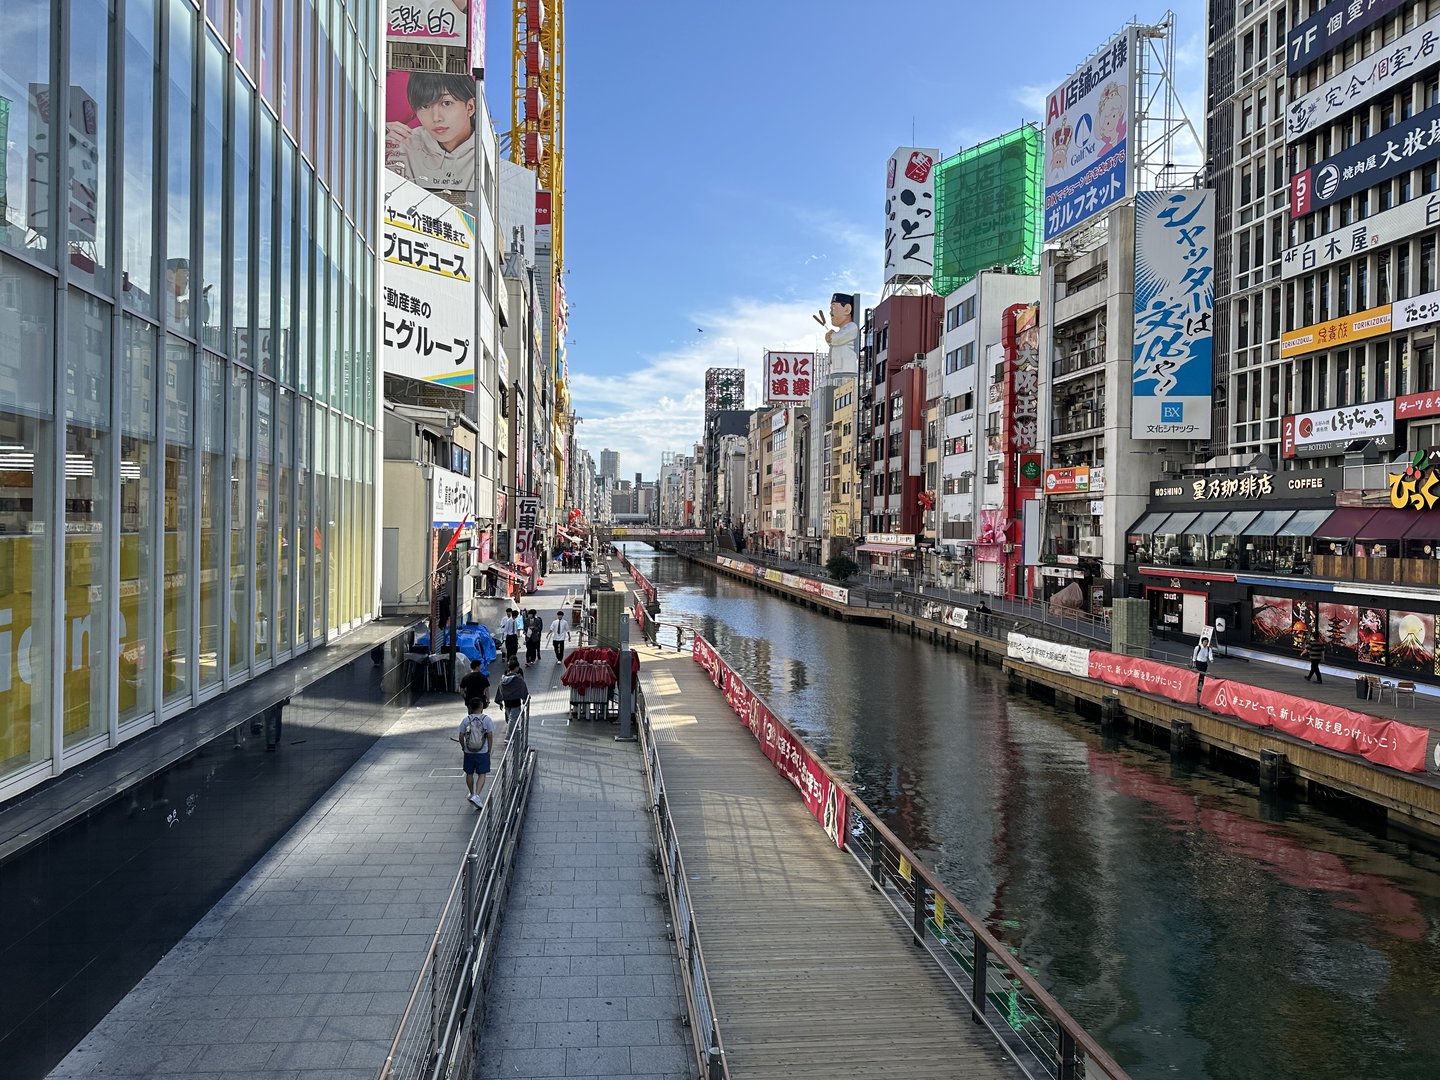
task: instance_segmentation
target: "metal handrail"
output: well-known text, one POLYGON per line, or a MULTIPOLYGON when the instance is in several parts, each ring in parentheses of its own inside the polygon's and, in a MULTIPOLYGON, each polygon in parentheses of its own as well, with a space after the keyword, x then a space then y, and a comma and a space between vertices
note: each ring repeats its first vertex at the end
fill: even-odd
POLYGON ((688 880, 665 794, 663 775, 643 689, 637 688, 634 708, 657 842, 657 862, 666 882, 666 894, 671 916, 669 931, 677 944, 688 1012, 685 1021, 691 1033, 692 1046, 703 1080, 728 1080, 730 1075, 698 932, 688 889, 688 880))
POLYGON ((471 1075, 478 1046, 478 1028, 484 1012, 484 990, 496 955, 499 928, 522 824, 534 778, 535 754, 529 739, 529 701, 508 733, 504 753, 467 844, 464 855, 379 1076, 379 1080, 440 1080, 445 1077, 471 1075))
POLYGON ((901 842, 845 781, 731 669, 731 674, 793 740, 804 746, 832 783, 844 792, 848 805, 846 849, 909 926, 917 944, 926 948, 971 1008, 974 1021, 985 1024, 1008 1055, 1030 1080, 1092 1080, 1097 1076, 1115 1080, 1129 1080, 1128 1075, 1029 972, 1010 948, 999 941, 907 846, 901 842), (855 811, 864 822, 856 829, 855 811))

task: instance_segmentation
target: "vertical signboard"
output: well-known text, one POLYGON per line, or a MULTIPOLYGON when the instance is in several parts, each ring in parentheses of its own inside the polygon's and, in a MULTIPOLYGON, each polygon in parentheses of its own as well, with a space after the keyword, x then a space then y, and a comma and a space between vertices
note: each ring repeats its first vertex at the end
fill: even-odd
POLYGON ((538 565, 538 556, 537 531, 539 512, 539 498, 522 496, 516 499, 517 515, 512 549, 514 562, 532 568, 538 565))
POLYGON ((485 68, 485 54, 487 42, 487 7, 486 0, 469 0, 469 45, 470 67, 475 78, 483 80, 485 68))
POLYGON ((787 352, 767 351, 765 355, 765 400, 767 404, 807 404, 811 395, 815 358, 814 352, 787 352))
POLYGON ((1131 436, 1138 439, 1208 439, 1211 433, 1214 270, 1214 204, 1209 189, 1137 193, 1136 197, 1134 317, 1131 436))
POLYGON ((475 247, 473 222, 461 210, 387 170, 384 179, 384 216, 381 235, 384 371, 472 392, 475 380, 473 260, 475 247))
MULTIPOLYGON (((467 191, 475 189, 477 173, 475 118, 477 106, 477 86, 473 75, 401 70, 388 70, 385 82, 385 168, 431 190, 467 191)), ((455 44, 464 46, 463 34, 455 44)))
POLYGON ((935 205, 933 171, 939 150, 930 148, 901 147, 897 149, 887 164, 885 212, 884 277, 885 283, 904 278, 930 278, 933 270, 935 223, 935 205))
POLYGON ((1127 27, 1081 66, 1047 99, 1044 154, 1044 241, 1050 241, 1101 214, 1129 195, 1130 174, 1127 138, 1131 124, 1134 95, 1134 27, 1127 27))

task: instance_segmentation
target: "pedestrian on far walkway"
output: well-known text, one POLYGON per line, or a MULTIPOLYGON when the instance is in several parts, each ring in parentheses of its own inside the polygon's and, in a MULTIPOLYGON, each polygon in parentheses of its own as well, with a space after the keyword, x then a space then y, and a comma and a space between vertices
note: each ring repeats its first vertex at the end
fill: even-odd
POLYGON ((1321 675, 1320 664, 1324 654, 1324 642, 1318 632, 1311 632, 1303 651, 1304 655, 1310 662, 1310 671, 1305 677, 1306 681, 1315 680, 1318 685, 1324 685, 1321 675))
POLYGON ((511 724, 518 722, 525 702, 529 699, 530 694, 518 661, 513 659, 508 663, 506 672, 497 689, 496 700, 504 709, 507 722, 511 724))
POLYGON ((1213 652, 1208 632, 1200 637, 1192 653, 1192 666, 1198 674, 1197 689, 1197 700, 1203 688, 1207 671, 1213 659, 1213 652))
POLYGON ((507 608, 505 617, 501 620, 499 631, 503 641, 507 661, 514 661, 518 653, 520 624, 517 618, 519 613, 511 608, 507 608))
POLYGON ((563 661, 565 647, 570 629, 570 625, 563 610, 558 612, 556 618, 549 628, 549 632, 557 661, 563 661))
POLYGON ((455 740, 461 744, 463 755, 463 768, 469 801, 478 809, 482 804, 481 793, 486 777, 491 770, 490 753, 494 730, 494 723, 485 712, 485 707, 480 698, 472 698, 467 703, 467 714, 461 722, 455 740))

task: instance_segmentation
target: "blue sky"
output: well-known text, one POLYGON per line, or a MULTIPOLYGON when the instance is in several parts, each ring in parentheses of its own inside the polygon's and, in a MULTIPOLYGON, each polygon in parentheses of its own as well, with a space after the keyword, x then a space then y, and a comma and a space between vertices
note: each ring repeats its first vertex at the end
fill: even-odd
MULTIPOLYGON (((729 0, 717 2, 570 0, 567 13, 566 217, 571 381, 581 444, 597 458, 602 447, 620 450, 622 475, 657 473, 662 450, 688 451, 701 434, 704 370, 713 366, 746 366, 750 374, 750 408, 759 404, 759 362, 763 349, 824 346, 811 315, 836 289, 861 292, 864 305, 879 295, 885 162, 898 145, 932 146, 948 155, 1041 116, 1045 95, 1131 17, 1158 22, 1168 5, 1137 9, 1134 2, 984 4, 968 0, 920 0, 894 5, 873 0, 729 0)), ((1203 7, 1191 2, 1179 11, 1177 79, 1194 123, 1202 127, 1203 7)), ((510 118, 509 4, 491 3, 487 69, 490 110, 501 125, 510 118)))

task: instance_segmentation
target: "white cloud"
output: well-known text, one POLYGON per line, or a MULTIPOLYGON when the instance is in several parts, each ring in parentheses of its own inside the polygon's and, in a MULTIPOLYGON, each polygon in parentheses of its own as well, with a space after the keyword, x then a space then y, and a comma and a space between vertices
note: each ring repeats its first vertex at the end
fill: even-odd
POLYGON ((696 326, 705 327, 694 342, 638 359, 631 370, 618 375, 596 375, 572 369, 570 385, 576 410, 583 420, 578 429, 578 441, 598 462, 601 449, 619 450, 622 478, 640 472, 650 479, 657 473, 662 451, 689 452, 703 436, 704 372, 710 367, 742 367, 746 370, 747 408, 759 407, 761 397, 760 366, 765 349, 824 349, 823 332, 811 317, 820 304, 812 299, 789 301, 736 298, 720 310, 692 312, 696 326))

